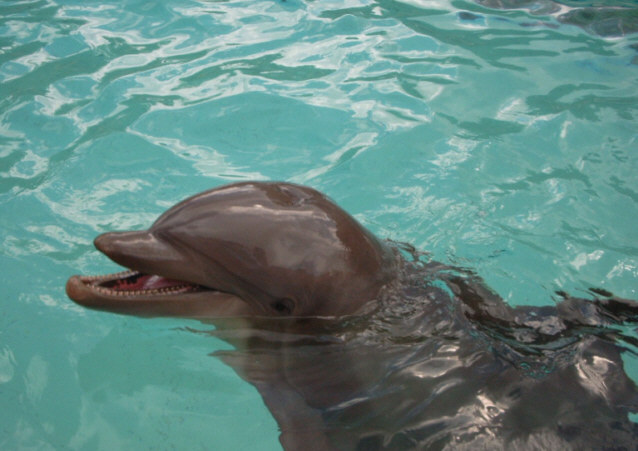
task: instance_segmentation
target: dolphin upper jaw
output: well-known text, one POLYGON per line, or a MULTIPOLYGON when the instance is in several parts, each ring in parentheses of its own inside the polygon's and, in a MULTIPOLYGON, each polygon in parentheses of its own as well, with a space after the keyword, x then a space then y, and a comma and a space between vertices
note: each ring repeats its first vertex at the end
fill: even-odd
POLYGON ((220 290, 207 283, 201 283, 205 277, 193 270, 198 266, 186 263, 193 260, 186 250, 179 251, 178 247, 170 245, 147 231, 139 232, 111 232, 99 236, 94 240, 95 247, 115 262, 129 269, 113 274, 87 276, 77 275, 70 277, 66 286, 67 295, 74 301, 88 308, 142 316, 183 316, 197 318, 228 316, 241 316, 254 314, 253 309, 238 295, 220 290))
POLYGON ((124 267, 146 274, 157 275, 170 279, 180 280, 196 285, 208 285, 197 265, 192 264, 193 257, 186 247, 177 246, 164 238, 158 236, 150 231, 133 231, 131 232, 111 232, 100 235, 94 241, 95 247, 113 261, 124 267))

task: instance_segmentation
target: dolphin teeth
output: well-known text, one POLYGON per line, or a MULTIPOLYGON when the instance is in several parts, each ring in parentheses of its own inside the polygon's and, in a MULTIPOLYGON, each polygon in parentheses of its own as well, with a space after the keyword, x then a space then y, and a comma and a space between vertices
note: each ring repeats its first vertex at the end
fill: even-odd
POLYGON ((81 276, 81 278, 85 283, 89 282, 93 282, 111 279, 121 279, 125 278, 130 277, 138 273, 138 272, 132 270, 120 271, 122 272, 113 273, 105 275, 91 275, 81 276))
POLYGON ((82 276, 80 279, 94 290, 104 295, 120 297, 131 296, 165 295, 183 293, 201 290, 203 287, 186 282, 181 282, 171 285, 152 288, 137 287, 135 287, 139 278, 146 278, 150 276, 133 270, 127 270, 116 273, 104 275, 96 275, 82 276), (132 289, 126 289, 130 283, 132 289), (126 279, 133 279, 127 283, 126 279))
POLYGON ((97 285, 91 284, 94 290, 106 295, 125 296, 136 296, 160 294, 169 294, 182 293, 196 291, 199 287, 187 284, 183 284, 174 286, 155 289, 135 290, 128 291, 126 290, 117 290, 97 285))

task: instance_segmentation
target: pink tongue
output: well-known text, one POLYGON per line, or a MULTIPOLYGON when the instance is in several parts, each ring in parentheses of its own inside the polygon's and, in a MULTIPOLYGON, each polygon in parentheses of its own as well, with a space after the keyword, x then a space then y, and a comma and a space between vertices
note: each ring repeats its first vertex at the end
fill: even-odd
POLYGON ((179 285, 184 283, 179 281, 165 278, 160 276, 154 275, 144 277, 139 280, 138 283, 141 284, 141 289, 149 290, 152 289, 157 289, 179 285))
POLYGON ((181 285, 185 283, 180 281, 179 281, 162 277, 163 276, 151 275, 141 275, 132 282, 128 279, 124 279, 116 284, 113 288, 118 291, 150 290, 181 285))

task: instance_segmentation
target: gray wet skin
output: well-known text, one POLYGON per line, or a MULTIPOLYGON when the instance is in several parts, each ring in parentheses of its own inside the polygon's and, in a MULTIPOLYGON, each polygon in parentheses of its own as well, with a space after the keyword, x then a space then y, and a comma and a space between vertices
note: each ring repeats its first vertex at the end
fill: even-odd
POLYGON ((163 290, 109 290, 101 280, 75 276, 68 281, 67 290, 69 297, 81 305, 96 309, 149 316, 183 316, 201 318, 235 315, 262 316, 337 316, 354 313, 367 302, 375 298, 381 287, 393 277, 395 257, 388 248, 349 215, 320 193, 310 188, 284 183, 240 183, 208 191, 189 198, 168 210, 146 231, 105 233, 96 238, 95 246, 115 262, 134 271, 189 283, 185 285, 166 286, 163 290))
POLYGON ((557 306, 512 308, 473 274, 434 262, 420 263, 403 259, 397 247, 380 241, 325 196, 310 188, 284 183, 249 182, 225 186, 193 196, 168 210, 147 231, 106 233, 95 240, 96 248, 131 271, 98 277, 72 276, 66 284, 69 298, 89 308, 143 316, 174 316, 198 318, 215 323, 213 334, 233 345, 237 351, 219 351, 216 355, 257 388, 281 429, 280 440, 285 450, 422 449, 636 449, 638 430, 627 414, 638 411, 638 390, 624 370, 621 341, 637 345, 635 337, 620 332, 620 323, 638 320, 638 304, 595 289, 591 301, 561 293, 557 306))

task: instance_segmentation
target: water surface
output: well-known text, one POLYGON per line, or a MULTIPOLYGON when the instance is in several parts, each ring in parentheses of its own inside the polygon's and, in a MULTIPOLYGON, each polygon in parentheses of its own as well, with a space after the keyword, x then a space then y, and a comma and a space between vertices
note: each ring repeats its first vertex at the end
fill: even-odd
MULTIPOLYGON (((145 228, 168 206, 195 192, 228 182, 252 179, 285 180, 308 184, 328 194, 378 235, 414 244, 437 260, 473 268, 511 304, 551 305, 558 289, 582 295, 592 285, 635 300, 638 271, 638 127, 638 7, 635 2, 465 1, 157 1, 3 1, 0 12, 0 267, 5 285, 0 310, 0 449, 279 449, 277 426, 255 390, 209 354, 228 345, 188 330, 199 323, 176 320, 144 320, 82 310, 67 299, 62 288, 69 274, 107 272, 116 268, 92 248, 93 237, 107 230, 145 228)), ((629 373, 638 381, 635 348, 624 354, 629 373)))

